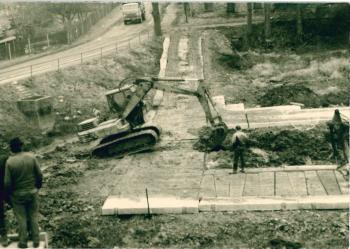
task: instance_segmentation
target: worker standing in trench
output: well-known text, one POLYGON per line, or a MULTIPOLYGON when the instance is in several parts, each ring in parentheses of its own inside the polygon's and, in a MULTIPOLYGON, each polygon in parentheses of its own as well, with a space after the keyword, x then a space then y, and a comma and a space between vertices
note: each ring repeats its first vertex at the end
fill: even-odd
POLYGON ((245 173, 244 169, 245 165, 244 155, 246 152, 247 147, 248 143, 248 135, 242 131, 240 126, 236 126, 236 131, 233 135, 232 140, 232 145, 234 153, 233 158, 233 174, 236 174, 238 169, 238 164, 239 160, 241 164, 241 168, 240 172, 245 173))
POLYGON ((336 109, 333 116, 332 120, 328 122, 327 123, 330 133, 330 139, 332 147, 333 153, 332 152, 332 157, 336 158, 340 157, 338 151, 338 147, 342 152, 343 156, 343 160, 340 160, 346 163, 349 163, 349 127, 346 123, 342 121, 340 113, 338 109, 336 109))

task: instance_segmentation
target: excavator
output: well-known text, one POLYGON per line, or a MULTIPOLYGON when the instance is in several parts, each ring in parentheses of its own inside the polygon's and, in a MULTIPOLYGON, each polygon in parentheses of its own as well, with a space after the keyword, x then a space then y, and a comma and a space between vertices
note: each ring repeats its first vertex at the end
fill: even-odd
POLYGON ((143 113, 143 100, 150 90, 155 89, 173 93, 193 96, 197 98, 201 105, 205 114, 207 122, 210 124, 210 131, 206 138, 208 144, 213 148, 221 146, 228 132, 228 128, 217 111, 208 90, 205 87, 199 79, 197 90, 190 90, 183 87, 178 87, 186 80, 181 78, 170 78, 145 77, 134 79, 126 84, 120 84, 118 88, 107 92, 106 96, 109 109, 117 117, 112 119, 99 123, 98 117, 92 118, 84 121, 78 124, 78 137, 81 142, 91 142, 91 155, 99 157, 107 157, 111 156, 122 157, 126 155, 148 150, 152 149, 160 139, 161 129, 154 125, 145 123, 143 113))

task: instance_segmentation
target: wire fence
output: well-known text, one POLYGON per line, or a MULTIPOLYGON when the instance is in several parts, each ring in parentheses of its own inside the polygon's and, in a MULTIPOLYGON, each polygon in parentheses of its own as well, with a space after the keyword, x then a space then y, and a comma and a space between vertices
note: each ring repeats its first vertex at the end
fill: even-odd
POLYGON ((67 56, 58 57, 54 59, 13 69, 7 70, 0 70, 0 83, 10 82, 22 79, 33 76, 39 74, 52 71, 59 71, 63 68, 69 66, 83 64, 94 59, 99 59, 102 61, 104 56, 109 56, 114 53, 116 57, 117 55, 123 51, 133 49, 142 44, 146 41, 148 41, 153 37, 149 31, 138 32, 138 35, 132 38, 121 40, 117 42, 111 42, 103 46, 89 50, 82 51, 78 53, 67 56))
POLYGON ((8 60, 28 54, 32 54, 39 53, 45 51, 51 47, 57 45, 68 44, 76 40, 80 37, 88 32, 95 24, 109 13, 115 8, 115 4, 105 4, 88 15, 82 20, 73 24, 69 27, 67 27, 63 30, 55 32, 47 33, 42 33, 41 35, 34 37, 23 38, 19 37, 11 42, 7 42, 0 45, 0 60, 8 60))

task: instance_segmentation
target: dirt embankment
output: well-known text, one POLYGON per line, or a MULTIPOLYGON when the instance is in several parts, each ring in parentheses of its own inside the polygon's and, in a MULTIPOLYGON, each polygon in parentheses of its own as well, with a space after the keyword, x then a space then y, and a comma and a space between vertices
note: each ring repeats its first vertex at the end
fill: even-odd
MULTIPOLYGON (((161 40, 155 40, 152 44, 147 47, 143 47, 130 51, 119 51, 117 56, 110 56, 103 59, 102 63, 98 60, 62 70, 58 72, 47 73, 39 76, 19 82, 21 84, 33 94, 53 96, 54 102, 53 104, 56 120, 55 128, 51 135, 62 135, 76 132, 76 127, 77 123, 89 117, 93 116, 93 107, 101 111, 103 117, 108 118, 109 116, 107 104, 104 94, 107 90, 117 88, 121 80, 130 77, 135 77, 147 75, 153 75, 157 73, 161 48, 161 40)), ((10 85, 0 86, 1 93, 0 100, 3 104, 0 110, 0 117, 7 122, 0 123, 1 137, 2 141, 7 141, 11 136, 18 135, 22 137, 34 146, 44 145, 48 143, 51 139, 47 137, 43 137, 35 128, 28 125, 24 117, 18 110, 15 102, 20 96, 16 89, 10 85)))

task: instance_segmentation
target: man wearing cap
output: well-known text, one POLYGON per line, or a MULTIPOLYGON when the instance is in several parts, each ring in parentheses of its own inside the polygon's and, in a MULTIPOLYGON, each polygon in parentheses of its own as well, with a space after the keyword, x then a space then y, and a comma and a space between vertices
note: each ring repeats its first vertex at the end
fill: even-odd
POLYGON ((232 140, 232 146, 234 151, 233 166, 233 174, 237 174, 238 164, 239 159, 241 163, 241 168, 240 172, 244 173, 245 162, 244 159, 244 154, 246 150, 248 141, 248 135, 242 131, 240 126, 236 126, 236 131, 233 135, 232 140))
POLYGON ((19 227, 19 239, 18 248, 27 248, 28 234, 28 229, 31 233, 34 248, 39 246, 38 205, 38 191, 41 187, 42 183, 42 173, 35 157, 32 153, 23 152, 22 149, 23 143, 19 138, 15 138, 10 141, 10 149, 13 154, 8 159, 6 163, 5 176, 5 187, 9 193, 14 213, 17 219, 19 227), (26 227, 28 223, 29 227, 26 227))

